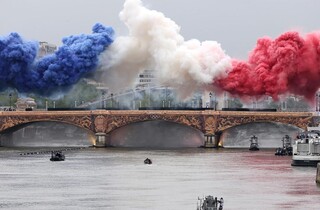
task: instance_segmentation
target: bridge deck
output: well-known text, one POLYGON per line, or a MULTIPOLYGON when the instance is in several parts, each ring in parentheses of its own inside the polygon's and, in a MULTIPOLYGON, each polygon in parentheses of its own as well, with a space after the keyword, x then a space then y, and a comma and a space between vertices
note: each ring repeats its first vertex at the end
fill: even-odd
POLYGON ((315 113, 311 112, 271 112, 249 111, 245 112, 233 111, 224 111, 202 110, 80 110, 52 111, 36 110, 34 111, 0 111, 0 115, 5 116, 14 116, 47 115, 101 115, 99 114, 108 115, 130 115, 153 114, 159 114, 161 115, 166 114, 177 115, 181 114, 194 115, 209 115, 232 116, 305 116, 319 116, 315 113))

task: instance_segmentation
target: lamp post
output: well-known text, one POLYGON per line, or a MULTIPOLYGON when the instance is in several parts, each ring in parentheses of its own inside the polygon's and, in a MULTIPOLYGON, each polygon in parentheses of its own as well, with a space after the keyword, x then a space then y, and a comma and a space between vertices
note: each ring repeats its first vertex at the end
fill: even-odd
POLYGON ((168 103, 167 99, 168 101, 167 97, 168 99, 167 87, 165 89, 165 103, 164 104, 167 108, 167 101, 168 103))
POLYGON ((101 106, 102 104, 102 109, 106 108, 105 107, 104 104, 105 106, 105 91, 102 91, 102 102, 101 106))
POLYGON ((212 102, 211 98, 212 96, 212 92, 210 92, 209 95, 210 99, 209 104, 209 108, 212 108, 212 102))
POLYGON ((135 110, 135 91, 136 90, 132 89, 133 98, 132 109, 135 110))
POLYGON ((315 110, 317 114, 318 111, 318 101, 319 103, 318 98, 318 94, 317 92, 315 96, 316 102, 315 110))
POLYGON ((151 91, 150 84, 148 84, 148 96, 149 94, 148 101, 148 106, 151 107, 151 91))
POLYGON ((113 93, 111 93, 111 108, 113 108, 113 93))
POLYGON ((217 103, 216 99, 217 101, 216 94, 214 94, 214 108, 215 112, 217 108, 216 105, 217 107, 217 103))
POLYGON ((12 108, 11 103, 12 97, 12 93, 10 93, 9 96, 9 107, 10 105, 9 111, 12 111, 12 109, 11 106, 12 108))

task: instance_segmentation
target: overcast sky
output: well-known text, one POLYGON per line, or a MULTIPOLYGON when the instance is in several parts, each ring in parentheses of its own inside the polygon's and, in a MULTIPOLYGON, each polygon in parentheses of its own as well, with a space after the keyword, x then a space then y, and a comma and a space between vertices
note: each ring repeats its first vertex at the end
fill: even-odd
MULTIPOLYGON (((304 33, 312 32, 320 29, 320 0, 142 0, 145 6, 163 13, 177 23, 181 28, 181 34, 188 40, 194 38, 201 41, 210 40, 218 41, 227 54, 234 58, 246 58, 255 45, 256 41, 259 37, 268 36, 274 38, 286 31, 291 30, 298 30, 304 33)), ((127 30, 125 26, 119 19, 118 15, 122 8, 124 0, 1 0, 0 11, 0 36, 5 36, 12 32, 17 32, 23 37, 28 40, 47 41, 55 44, 60 45, 63 37, 75 34, 90 33, 93 25, 98 22, 110 26, 114 28, 117 36, 127 34, 127 30)))

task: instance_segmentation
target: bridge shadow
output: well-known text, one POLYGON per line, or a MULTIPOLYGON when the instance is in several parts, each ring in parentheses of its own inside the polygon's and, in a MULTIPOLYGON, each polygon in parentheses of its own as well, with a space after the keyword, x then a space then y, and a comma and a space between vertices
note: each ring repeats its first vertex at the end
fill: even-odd
POLYGON ((172 122, 159 120, 157 121, 148 121, 133 123, 123 127, 119 128, 111 133, 111 137, 110 144, 116 147, 126 147, 149 148, 173 148, 194 147, 198 147, 203 145, 204 137, 202 132, 191 127, 184 125, 172 122))
POLYGON ((92 134, 82 128, 70 124, 59 122, 30 122, 32 123, 21 124, 6 130, 6 131, 1 133, 1 146, 10 147, 62 147, 66 146, 70 147, 87 146, 92 146, 94 138, 94 134, 92 134))
POLYGON ((261 148, 273 148, 282 147, 282 138, 286 135, 291 136, 293 140, 297 133, 303 129, 298 128, 298 127, 286 124, 281 123, 269 122, 257 122, 253 123, 249 123, 241 125, 235 126, 225 130, 222 134, 220 139, 223 143, 224 147, 237 148, 237 147, 241 148, 245 148, 249 147, 250 143, 250 137, 255 134, 259 139, 259 144, 261 148))

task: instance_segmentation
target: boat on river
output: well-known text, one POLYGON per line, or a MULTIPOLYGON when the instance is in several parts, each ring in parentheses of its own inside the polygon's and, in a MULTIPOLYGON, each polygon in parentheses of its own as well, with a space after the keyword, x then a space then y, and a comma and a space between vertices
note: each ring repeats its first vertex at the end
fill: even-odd
POLYGON ((250 140, 251 143, 250 144, 249 150, 252 151, 258 151, 259 150, 258 137, 257 137, 254 135, 253 135, 250 140))
POLYGON ((276 149, 275 154, 275 155, 280 156, 284 156, 289 155, 287 156, 292 156, 292 149, 293 151, 292 144, 292 140, 290 136, 289 135, 285 135, 282 139, 283 146, 276 149))
POLYGON ((147 158, 144 160, 145 165, 146 164, 152 164, 152 163, 151 159, 147 158))
POLYGON ((65 160, 65 156, 62 152, 58 151, 60 152, 52 152, 51 155, 50 161, 64 161, 65 160))
POLYGON ((197 210, 223 210, 224 201, 222 197, 218 200, 217 197, 214 197, 210 195, 203 198, 198 198, 199 201, 197 206, 197 210))
POLYGON ((297 139, 293 145, 293 153, 291 166, 311 166, 316 167, 318 162, 320 162, 320 133, 315 130, 310 130, 308 127, 308 131, 302 132, 297 135, 297 139))

